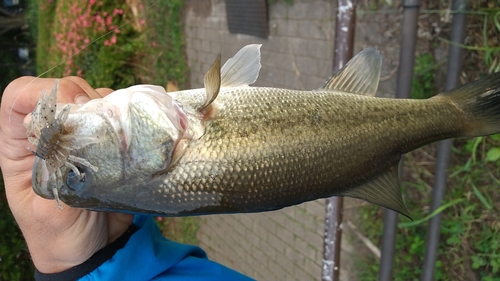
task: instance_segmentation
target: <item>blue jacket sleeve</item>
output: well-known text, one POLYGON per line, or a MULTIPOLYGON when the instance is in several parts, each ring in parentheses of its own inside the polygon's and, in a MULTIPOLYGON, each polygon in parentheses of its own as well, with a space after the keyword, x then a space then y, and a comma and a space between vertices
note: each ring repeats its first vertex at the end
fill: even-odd
MULTIPOLYGON (((94 263, 94 267, 85 271, 80 269, 79 273, 84 272, 85 276, 81 275, 74 279, 83 281, 106 280, 180 280, 184 281, 197 280, 231 280, 240 281, 252 279, 222 265, 209 260, 201 248, 171 241, 163 237, 153 218, 149 216, 135 215, 133 224, 135 228, 129 236, 128 241, 108 259, 99 263, 94 263)), ((37 276, 36 280, 64 280, 56 278, 41 278, 37 276)), ((44 277, 56 277, 58 274, 40 274, 44 277)), ((65 280, 72 275, 66 275, 65 280)))

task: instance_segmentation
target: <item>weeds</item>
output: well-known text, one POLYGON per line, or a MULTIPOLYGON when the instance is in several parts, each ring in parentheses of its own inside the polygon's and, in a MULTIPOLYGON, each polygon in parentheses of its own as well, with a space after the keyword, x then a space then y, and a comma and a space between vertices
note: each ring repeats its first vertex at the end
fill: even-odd
POLYGON ((160 217, 156 219, 159 226, 162 230, 163 235, 168 238, 177 242, 190 244, 197 245, 199 244, 197 237, 197 232, 199 228, 198 219, 195 217, 165 218, 160 217))
POLYGON ((414 75, 412 82, 411 98, 416 99, 425 99, 430 97, 435 94, 434 77, 434 72, 438 65, 436 64, 432 55, 425 53, 417 56, 415 60, 414 75))

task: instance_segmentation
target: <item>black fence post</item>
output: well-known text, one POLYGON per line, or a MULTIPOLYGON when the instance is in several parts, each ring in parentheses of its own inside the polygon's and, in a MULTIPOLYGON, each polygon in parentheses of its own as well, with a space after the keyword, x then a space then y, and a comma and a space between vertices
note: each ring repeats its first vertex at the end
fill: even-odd
MULTIPOLYGON (((401 37, 401 44, 399 62, 399 67, 397 76, 396 95, 397 98, 410 98, 411 94, 412 81, 415 56, 415 51, 418 25, 417 27, 420 3, 420 0, 403 0, 403 19, 401 37)), ((384 225, 380 264, 378 280, 381 281, 392 280, 392 272, 395 250, 396 234, 397 230, 398 214, 391 210, 385 208, 384 213, 384 225)), ((400 172, 402 166, 403 156, 400 163, 400 172)))
MULTIPOLYGON (((460 74, 463 62, 463 49, 454 43, 463 44, 465 36, 466 16, 465 12, 467 5, 467 1, 463 0, 453 0, 452 5, 453 18, 450 38, 452 42, 450 45, 447 68, 447 73, 445 89, 450 90, 458 86, 460 74)), ((447 175, 447 170, 449 166, 449 162, 452 143, 452 139, 439 142, 438 146, 434 184, 433 188, 431 206, 429 212, 431 213, 440 207, 445 194, 447 175)), ((439 247, 439 242, 442 213, 440 213, 432 218, 429 223, 427 232, 426 245, 423 268, 421 279, 423 281, 429 281, 434 280, 435 265, 437 257, 437 251, 439 247)))

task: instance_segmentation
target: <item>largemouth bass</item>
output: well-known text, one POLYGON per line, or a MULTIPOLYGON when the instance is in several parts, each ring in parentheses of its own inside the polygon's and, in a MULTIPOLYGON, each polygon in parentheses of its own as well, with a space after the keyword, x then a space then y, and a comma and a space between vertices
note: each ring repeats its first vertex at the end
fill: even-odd
POLYGON ((72 105, 58 106, 55 114, 57 85, 48 96, 43 96, 34 112, 28 134, 37 148, 32 184, 37 194, 46 198, 60 200, 73 207, 171 216, 270 211, 311 200, 333 196, 348 196, 362 199, 410 216, 402 198, 397 172, 397 166, 403 154, 430 143, 449 138, 487 135, 500 132, 500 74, 495 74, 425 100, 374 98, 378 86, 382 59, 378 50, 367 49, 358 54, 318 90, 306 91, 248 86, 257 79, 260 68, 260 45, 247 45, 220 68, 220 56, 205 76, 205 88, 168 93, 160 86, 140 85, 117 91, 102 99, 93 100, 80 107, 72 105))

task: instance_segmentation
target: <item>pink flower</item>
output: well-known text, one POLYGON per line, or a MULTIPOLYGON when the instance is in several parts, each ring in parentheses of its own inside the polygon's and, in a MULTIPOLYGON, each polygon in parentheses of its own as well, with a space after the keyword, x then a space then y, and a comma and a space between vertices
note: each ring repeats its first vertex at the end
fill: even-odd
POLYGON ((115 8, 113 12, 113 14, 114 16, 123 14, 123 10, 121 9, 117 9, 115 8))
POLYGON ((106 19, 106 25, 110 26, 111 24, 112 26, 112 20, 113 20, 112 16, 108 16, 106 19))
POLYGON ((90 6, 93 6, 96 2, 96 0, 90 0, 89 3, 90 6))
POLYGON ((90 42, 89 38, 85 38, 84 41, 85 44, 89 44, 90 42))
POLYGON ((115 35, 113 35, 110 40, 111 44, 116 44, 117 39, 115 35))
POLYGON ((107 40, 105 40, 104 43, 105 46, 110 46, 111 45, 109 41, 107 40))
POLYGON ((77 76, 81 77, 82 75, 82 71, 83 70, 79 69, 76 74, 77 76))
POLYGON ((143 19, 142 19, 139 21, 140 25, 144 25, 145 24, 145 20, 143 19))

